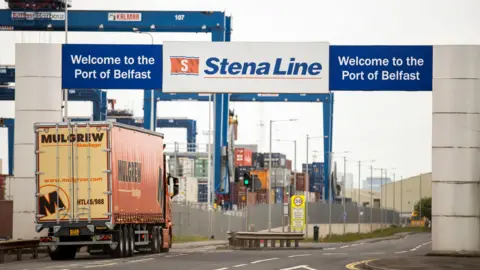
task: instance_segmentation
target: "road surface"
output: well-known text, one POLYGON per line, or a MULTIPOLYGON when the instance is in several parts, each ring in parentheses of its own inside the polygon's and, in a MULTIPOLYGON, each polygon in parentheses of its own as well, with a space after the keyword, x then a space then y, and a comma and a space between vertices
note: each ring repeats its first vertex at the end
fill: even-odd
POLYGON ((382 241, 371 243, 365 242, 325 244, 324 249, 308 250, 301 250, 237 251, 216 249, 215 247, 202 247, 190 249, 171 249, 171 253, 142 255, 138 254, 133 257, 121 259, 112 259, 108 257, 90 256, 86 254, 81 254, 74 260, 53 262, 46 258, 43 259, 9 263, 0 266, 0 270, 29 270, 38 269, 45 270, 49 269, 66 270, 82 269, 129 270, 147 269, 210 270, 240 270, 244 269, 253 270, 315 270, 326 269, 330 270, 341 269, 355 269, 355 262, 371 259, 375 259, 394 256, 409 256, 413 254, 427 253, 430 249, 430 234, 424 233, 407 236, 402 239, 382 241))

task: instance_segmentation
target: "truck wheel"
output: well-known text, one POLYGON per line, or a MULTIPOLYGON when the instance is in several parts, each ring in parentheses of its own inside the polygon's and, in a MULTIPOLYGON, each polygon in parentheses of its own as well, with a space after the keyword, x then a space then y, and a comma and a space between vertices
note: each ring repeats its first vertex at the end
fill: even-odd
POLYGON ((157 233, 156 227, 153 227, 152 229, 151 236, 151 240, 150 245, 151 253, 157 253, 158 248, 157 233))
POLYGON ((133 251, 131 248, 131 244, 132 240, 130 236, 129 225, 125 226, 123 231, 124 235, 125 247, 125 252, 124 257, 131 257, 133 253, 133 251))
POLYGON ((129 226, 130 244, 131 256, 135 255, 134 254, 135 248, 135 242, 136 240, 135 235, 135 231, 133 226, 129 226))
POLYGON ((169 237, 170 237, 169 242, 169 248, 171 248, 173 244, 173 236, 170 230, 169 237))
POLYGON ((111 257, 118 258, 119 258, 123 257, 124 251, 124 239, 122 226, 121 228, 120 226, 114 235, 114 241, 116 241, 116 244, 111 245, 110 244, 108 248, 110 252, 109 252, 111 257))

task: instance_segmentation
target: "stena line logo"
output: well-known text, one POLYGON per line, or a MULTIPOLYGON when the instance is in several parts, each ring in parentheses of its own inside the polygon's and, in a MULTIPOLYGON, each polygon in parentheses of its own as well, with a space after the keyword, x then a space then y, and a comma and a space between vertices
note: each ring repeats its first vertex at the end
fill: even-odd
POLYGON ((295 57, 287 58, 277 58, 272 61, 246 61, 242 62, 229 60, 228 58, 211 57, 206 59, 204 63, 200 63, 199 57, 186 57, 170 56, 171 70, 171 75, 193 75, 198 76, 202 74, 204 78, 211 79, 301 79, 321 79, 322 67, 321 63, 317 62, 307 62, 297 61, 295 57), (203 67, 200 73, 200 66, 203 67))
POLYGON ((172 56, 171 58, 170 56, 171 70, 171 75, 193 75, 198 76, 199 74, 199 57, 174 56, 172 56))

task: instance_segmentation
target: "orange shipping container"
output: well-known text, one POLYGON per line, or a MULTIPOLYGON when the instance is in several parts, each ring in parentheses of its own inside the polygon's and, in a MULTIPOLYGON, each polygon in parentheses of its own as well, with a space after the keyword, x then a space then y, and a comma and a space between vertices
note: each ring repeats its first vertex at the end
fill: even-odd
POLYGON ((248 149, 244 148, 235 148, 235 166, 238 167, 247 167, 252 166, 252 151, 248 149))
POLYGON ((260 188, 257 188, 254 183, 255 190, 262 189, 268 189, 268 181, 269 177, 268 173, 268 169, 262 169, 260 170, 253 170, 251 173, 251 174, 256 176, 259 180, 261 184, 260 188))

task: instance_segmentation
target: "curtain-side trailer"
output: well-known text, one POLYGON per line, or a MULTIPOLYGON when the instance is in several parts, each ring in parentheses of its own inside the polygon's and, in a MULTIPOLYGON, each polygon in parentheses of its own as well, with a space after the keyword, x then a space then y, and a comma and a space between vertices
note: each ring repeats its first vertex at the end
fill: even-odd
POLYGON ((173 230, 172 231, 171 199, 178 194, 178 178, 167 176, 165 163, 163 135, 143 129, 112 122, 74 122, 70 123, 35 123, 36 151, 36 194, 37 200, 35 225, 37 232, 48 229, 48 236, 40 238, 40 245, 47 246, 51 260, 73 259, 80 247, 87 246, 89 250, 99 248, 113 257, 126 257, 133 256, 134 250, 147 249, 154 253, 168 252, 172 244, 173 230))

